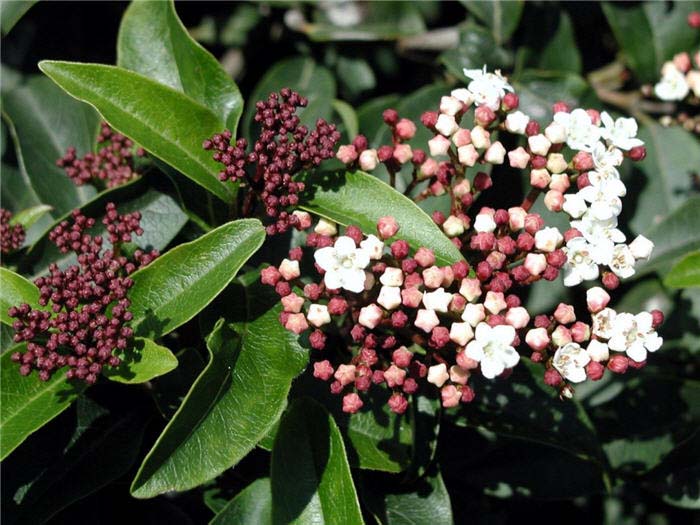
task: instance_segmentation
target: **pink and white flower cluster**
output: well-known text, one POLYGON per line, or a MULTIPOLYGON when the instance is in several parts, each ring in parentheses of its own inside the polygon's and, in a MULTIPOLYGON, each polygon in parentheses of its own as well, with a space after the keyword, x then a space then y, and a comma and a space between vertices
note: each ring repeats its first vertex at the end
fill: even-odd
POLYGON ((683 52, 676 54, 673 59, 664 63, 661 72, 661 77, 659 81, 654 87, 654 93, 659 99, 669 101, 682 101, 691 94, 696 98, 700 98, 700 50, 697 50, 691 59, 689 53, 683 52))

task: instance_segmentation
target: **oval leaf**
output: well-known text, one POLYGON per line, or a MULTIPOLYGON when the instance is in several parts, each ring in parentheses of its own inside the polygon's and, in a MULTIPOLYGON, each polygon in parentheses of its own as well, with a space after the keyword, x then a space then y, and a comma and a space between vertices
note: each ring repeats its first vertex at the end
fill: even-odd
POLYGON ((225 224, 192 242, 179 245, 132 275, 134 285, 129 294, 132 303, 131 310, 134 315, 132 326, 137 336, 156 338, 173 330, 193 317, 206 306, 226 287, 249 257, 257 251, 264 241, 265 233, 261 223, 255 219, 245 219, 225 224))
POLYGON ((321 405, 308 398, 295 401, 283 417, 273 447, 271 463, 271 477, 273 512, 273 523, 289 524, 294 523, 359 524, 363 521, 341 434, 332 417, 321 405))
POLYGON ((261 478, 254 481, 240 492, 229 502, 224 507, 210 522, 210 525, 227 525, 237 523, 246 523, 262 525, 270 525, 272 520, 271 511, 272 500, 270 478, 261 478))
POLYGON ((0 440, 0 460, 6 457, 30 435, 66 409, 87 386, 84 382, 68 381, 63 370, 56 371, 48 382, 40 381, 36 373, 27 377, 19 375, 19 365, 11 361, 11 356, 14 351, 24 351, 23 345, 5 351, 0 358, 0 375, 2 387, 0 394, 0 426, 2 430, 2 440, 0 440))
POLYGON ((15 215, 10 222, 12 224, 21 224, 24 228, 26 230, 32 226, 45 214, 51 211, 53 207, 46 205, 37 205, 23 210, 15 215))
POLYGON ((673 267, 671 271, 665 278, 664 283, 667 287, 678 288, 696 287, 700 286, 700 250, 691 253, 687 255, 673 267))
POLYGON ((409 199, 378 179, 364 172, 358 171, 333 174, 307 174, 301 179, 305 182, 307 190, 301 198, 300 207, 343 225, 356 224, 366 233, 375 233, 378 219, 389 214, 395 218, 401 227, 396 237, 406 240, 413 249, 427 247, 432 249, 439 263, 445 265, 452 264, 463 259, 457 247, 445 236, 428 215, 409 199))
POLYGON ((297 338, 280 324, 278 318, 281 308, 278 298, 257 283, 250 291, 238 285, 231 288, 237 293, 225 303, 235 310, 233 318, 237 334, 226 324, 219 323, 207 340, 211 361, 194 383, 182 404, 145 459, 132 484, 132 494, 138 498, 148 498, 172 490, 186 490, 207 481, 239 462, 268 432, 277 421, 285 407, 291 382, 308 363, 307 352, 297 344, 297 338))
POLYGON ((72 96, 95 107, 114 128, 133 139, 151 153, 172 166, 223 200, 228 202, 232 196, 232 185, 223 183, 217 178, 219 170, 210 153, 202 148, 202 141, 216 133, 220 132, 224 126, 222 120, 208 109, 182 93, 136 73, 114 66, 53 61, 42 61, 38 64, 42 71, 72 96))
POLYGON ((517 28, 523 11, 524 4, 521 0, 514 1, 510 0, 506 1, 502 0, 482 1, 462 0, 462 4, 466 7, 468 11, 490 28, 495 39, 496 43, 500 44, 508 40, 517 28))
POLYGON ((22 276, 7 269, 0 267, 0 322, 11 326, 14 320, 8 316, 8 309, 13 306, 17 306, 23 303, 27 303, 34 308, 38 307, 39 293, 39 289, 31 282, 22 276))
POLYGON ((150 339, 136 338, 134 348, 118 356, 123 360, 117 368, 108 367, 104 369, 103 375, 116 382, 131 384, 143 383, 157 377, 168 373, 178 366, 178 360, 169 349, 159 345, 150 339))
POLYGON ((204 106, 212 110, 234 134, 243 108, 243 100, 238 88, 214 57, 190 36, 177 15, 172 0, 156 2, 140 0, 132 2, 122 18, 118 39, 118 65, 155 80, 187 95, 204 106))

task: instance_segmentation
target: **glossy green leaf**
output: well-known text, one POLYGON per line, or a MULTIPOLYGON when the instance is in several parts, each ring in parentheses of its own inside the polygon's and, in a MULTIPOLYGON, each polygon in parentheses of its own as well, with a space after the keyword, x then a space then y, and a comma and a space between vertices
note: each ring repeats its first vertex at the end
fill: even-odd
POLYGON ((246 523, 262 525, 270 525, 272 522, 272 500, 270 478, 261 478, 256 480, 246 487, 240 492, 210 521, 210 525, 228 525, 238 523, 246 523))
POLYGON ((187 95, 209 109, 235 134, 243 108, 243 100, 238 88, 214 57, 190 36, 175 12, 172 0, 158 2, 139 0, 133 2, 123 15, 118 38, 118 65, 155 80, 187 95))
POLYGON ((207 108, 182 93, 136 73, 114 66, 53 61, 43 61, 38 65, 42 71, 72 96, 95 107, 110 125, 143 146, 147 151, 174 167, 227 203, 232 197, 232 188, 218 179, 218 167, 211 157, 211 152, 202 149, 202 141, 222 130, 222 120, 207 108))
POLYGON ((31 434, 65 410, 85 388, 85 382, 68 381, 63 370, 56 371, 48 382, 40 381, 36 373, 22 377, 19 373, 19 365, 11 361, 11 356, 14 351, 24 351, 23 345, 5 352, 0 357, 0 375, 2 387, 0 391, 0 426, 2 430, 2 439, 0 443, 0 459, 4 459, 31 434))
POLYGON ((24 228, 26 230, 30 228, 45 214, 51 211, 53 207, 46 205, 37 205, 30 208, 27 208, 14 215, 10 222, 12 224, 21 224, 24 228))
POLYGON ((358 133, 358 119, 356 114, 354 108, 347 103, 341 100, 335 99, 332 104, 334 110, 341 118, 345 134, 350 142, 358 133))
POLYGON ((501 44, 507 41, 518 27, 524 6, 524 2, 518 0, 514 1, 504 0, 483 1, 463 0, 462 3, 473 15, 490 28, 496 43, 501 44))
POLYGON ((68 212, 86 202, 97 192, 91 185, 76 186, 54 162, 64 155, 68 147, 74 146, 79 156, 92 151, 98 130, 99 117, 93 108, 70 97, 48 79, 40 76, 33 76, 23 85, 2 94, 3 114, 14 140, 19 166, 40 203, 51 205, 55 211, 51 214, 55 217, 68 212))
POLYGON ((373 479, 368 476, 363 476, 363 482, 362 499, 379 522, 383 525, 413 525, 423 523, 437 525, 449 525, 455 523, 452 512, 450 498, 440 472, 436 470, 409 484, 388 483, 385 478, 373 479))
POLYGON ((8 34, 14 26, 38 0, 18 0, 12 1, 4 0, 0 6, 0 27, 3 36, 8 34))
POLYGON ((132 494, 139 498, 151 497, 170 490, 186 490, 207 481, 239 462, 273 426, 284 409, 292 380, 307 364, 307 352, 300 347, 294 334, 284 329, 277 318, 282 308, 276 297, 257 283, 250 289, 237 284, 230 288, 231 297, 227 296, 221 311, 227 311, 236 333, 227 324, 219 323, 208 339, 210 362, 192 386, 182 404, 145 459, 132 485, 132 494))
POLYGON ((470 80, 464 74, 463 69, 481 69, 485 63, 491 71, 503 67, 509 67, 513 61, 512 53, 497 44, 492 33, 487 29, 472 22, 469 22, 460 27, 458 47, 443 52, 440 56, 441 61, 454 76, 467 84, 470 80))
POLYGON ((606 2, 602 4, 603 11, 621 49, 624 59, 636 74, 641 82, 654 82, 659 79, 662 66, 665 61, 671 60, 676 53, 693 49, 700 41, 700 34, 687 24, 687 17, 689 13, 700 9, 700 1, 686 1, 667 5, 661 2, 625 3, 606 2))
POLYGON ((553 101, 564 101, 572 107, 578 107, 584 99, 591 96, 592 91, 584 79, 574 73, 527 70, 516 77, 512 83, 520 98, 519 108, 532 118, 541 122, 551 121, 553 101))
MULTIPOLYGON (((142 236, 133 236, 133 243, 144 249, 164 250, 178 233, 187 221, 187 217, 175 200, 167 194, 151 189, 140 179, 99 194, 92 200, 81 207, 81 211, 87 216, 96 218, 96 225, 90 230, 90 234, 103 236, 105 248, 111 246, 101 219, 104 215, 105 207, 108 202, 115 202, 120 213, 141 212, 140 226, 145 230, 142 236)), ((47 274, 50 263, 56 263, 61 269, 78 261, 74 253, 61 253, 47 237, 52 228, 48 228, 44 234, 29 250, 21 268, 36 276, 47 274)), ((71 217, 69 213, 57 218, 55 224, 71 217)))
POLYGON ((672 265, 675 260, 687 253, 694 250, 700 249, 700 197, 691 197, 684 204, 669 215, 660 223, 652 227, 644 234, 656 245, 648 261, 642 262, 636 266, 636 276, 641 276, 651 271, 665 269, 672 265))
POLYGON ((344 225, 356 224, 367 234, 375 232, 378 219, 390 213, 401 227, 396 237, 406 240, 415 249, 426 247, 433 249, 437 261, 443 265, 452 264, 462 259, 460 252, 433 222, 431 218, 409 199, 378 179, 364 172, 358 171, 333 174, 308 174, 304 176, 307 189, 301 199, 301 207, 316 214, 344 225))
POLYGON ((639 131, 638 136, 645 144, 647 155, 643 162, 634 163, 631 176, 625 180, 630 195, 638 195, 638 199, 632 208, 635 212, 630 222, 630 226, 634 232, 646 235, 652 228, 685 202, 688 196, 692 194, 692 174, 696 172, 700 163, 700 143, 696 138, 680 127, 664 127, 653 122, 645 123, 639 131))
POLYGON ((262 100, 267 100, 268 95, 285 87, 295 90, 308 99, 308 105, 298 111, 302 124, 313 127, 318 118, 330 119, 332 112, 332 102, 336 97, 336 85, 332 74, 325 68, 318 65, 310 58, 297 57, 282 61, 272 66, 258 83, 249 97, 244 114, 242 131, 245 136, 252 140, 256 138, 253 131, 255 126, 253 119, 255 112, 255 102, 262 100))
POLYGON ((271 463, 271 476, 273 523, 290 524, 324 523, 329 524, 362 524, 363 520, 345 451, 342 436, 331 415, 319 404, 308 398, 295 400, 283 417, 273 447, 271 463))
POLYGON ((132 325, 136 335, 156 338, 173 330, 193 317, 206 306, 228 285, 245 262, 262 244, 265 238, 264 229, 257 219, 244 219, 225 224, 192 242, 182 244, 171 250, 146 267, 132 274, 134 285, 129 294, 132 303, 131 310, 134 315, 132 325))
MULTIPOLYGON (((14 213, 18 213, 25 209, 37 206, 43 206, 40 200, 32 188, 28 176, 17 167, 1 164, 0 169, 2 176, 0 179, 0 205, 14 213)), ((25 245, 31 245, 49 228, 54 220, 49 212, 40 217, 26 232, 25 245)))
POLYGON ((134 342, 134 348, 128 350, 117 355, 122 359, 122 363, 116 368, 105 368, 103 375, 116 382, 131 384, 143 383, 157 377, 168 373, 178 366, 178 360, 169 349, 159 345, 150 339, 136 338, 134 342))
POLYGON ((669 287, 676 288, 681 288, 696 287, 700 286, 700 250, 691 253, 682 258, 671 270, 664 280, 664 284, 669 287))
POLYGON ((0 267, 0 322, 11 326, 14 320, 8 316, 8 309, 13 306, 17 306, 24 303, 28 304, 33 307, 38 307, 39 293, 39 289, 31 282, 22 276, 5 268, 0 267))
POLYGON ((63 509, 98 490, 127 473, 137 458, 147 419, 143 410, 136 410, 126 414, 110 414, 108 410, 83 396, 76 404, 75 416, 56 420, 67 423, 73 418, 75 427, 65 443, 62 439, 64 432, 53 431, 50 437, 45 432, 37 434, 38 441, 32 438, 22 447, 9 460, 11 465, 3 464, 15 476, 25 479, 25 483, 18 486, 11 501, 4 500, 3 516, 10 523, 31 525, 45 522, 63 509), (39 449, 43 460, 39 473, 32 472, 39 449))

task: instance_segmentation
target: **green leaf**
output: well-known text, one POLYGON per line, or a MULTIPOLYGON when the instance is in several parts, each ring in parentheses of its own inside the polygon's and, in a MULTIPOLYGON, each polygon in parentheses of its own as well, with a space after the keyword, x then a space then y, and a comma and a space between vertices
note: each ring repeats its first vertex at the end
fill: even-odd
POLYGON ((108 367, 104 369, 103 375, 116 382, 131 384, 143 383, 157 377, 168 373, 178 366, 178 360, 169 349, 159 345, 150 339, 136 338, 134 348, 117 355, 123 360, 117 368, 108 367))
MULTIPOLYGON (((31 476, 31 482, 18 487, 8 507, 4 509, 4 515, 10 523, 23 524, 44 523, 63 509, 98 490, 102 487, 126 474, 138 456, 141 442, 147 419, 143 410, 138 409, 125 415, 112 414, 96 403, 86 398, 80 398, 76 404, 75 428, 67 443, 44 460, 41 471, 37 476, 31 476)), ((28 451, 26 445, 10 458, 10 469, 17 468, 17 473, 27 477, 27 464, 31 467, 38 448, 48 448, 46 443, 29 440, 26 444, 34 446, 28 451)), ((56 431, 50 437, 56 439, 56 431)), ((41 439, 45 435, 37 434, 41 439)))
POLYGON ((131 310, 134 316, 132 326, 136 335, 157 338, 173 330, 193 317, 213 300, 231 281, 249 257, 255 253, 265 240, 264 229, 257 219, 244 219, 225 224, 191 242, 182 244, 166 253, 144 268, 131 275, 135 283, 129 294, 132 303, 131 310))
POLYGON ((585 80, 578 75, 566 72, 558 72, 525 70, 513 80, 513 85, 520 98, 519 108, 532 118, 541 122, 551 121, 553 115, 551 107, 555 101, 564 101, 572 107, 579 106, 584 98, 591 96, 592 91, 585 80))
POLYGON ((24 303, 28 304, 34 308, 38 307, 39 293, 39 289, 31 282, 22 276, 0 266, 0 281, 2 284, 0 287, 0 322, 11 326, 14 320, 8 316, 8 309, 13 306, 17 306, 24 303))
POLYGON ((462 4, 477 18, 490 28, 496 42, 499 45, 507 41, 512 35, 518 27, 524 6, 524 2, 520 1, 495 0, 491 1, 482 1, 462 0, 462 4))
POLYGON ((331 415, 320 405, 310 398, 295 400, 283 417, 274 444, 270 468, 273 512, 273 523, 289 524, 293 523, 362 524, 363 520, 345 452, 342 436, 331 415))
POLYGON ((0 459, 4 459, 31 434, 40 428, 67 408, 85 388, 85 382, 67 380, 63 370, 56 371, 48 382, 40 381, 36 373, 26 377, 19 374, 19 365, 11 361, 11 355, 16 351, 25 351, 26 344, 22 344, 3 353, 0 357, 0 375, 2 387, 0 393, 0 426, 2 430, 2 439, 0 443, 0 459))
MULTIPOLYGON (((91 235, 102 235, 104 248, 111 247, 102 220, 107 202, 115 202, 120 213, 141 212, 140 224, 145 232, 140 236, 134 236, 133 243, 144 249, 164 250, 178 233, 187 221, 187 217, 173 198, 168 195, 149 188, 142 178, 103 192, 80 208, 84 215, 98 219, 94 227, 90 230, 91 235)), ((47 274, 50 263, 56 263, 61 269, 78 261, 74 253, 61 253, 48 238, 49 233, 54 226, 64 220, 69 219, 72 214, 68 213, 60 217, 28 251, 21 268, 35 276, 47 274)))
POLYGON ((700 509, 700 432, 695 432, 692 437, 674 450, 661 465, 644 478, 644 486, 649 490, 660 496, 669 505, 685 509, 700 509))
POLYGON ((357 116, 359 123, 359 131, 366 136, 371 147, 375 148, 382 145, 381 140, 385 130, 386 126, 382 118, 382 112, 388 108, 395 107, 400 100, 398 95, 393 94, 375 98, 364 103, 357 110, 357 116))
POLYGON ((342 87, 350 97, 355 97, 363 92, 376 88, 376 78, 372 68, 364 58, 352 58, 341 56, 337 60, 336 71, 342 87))
POLYGON ((261 478, 256 480, 246 487, 240 492, 210 521, 210 525, 227 525, 237 523, 244 523, 264 525, 270 525, 272 521, 271 508, 272 510, 272 500, 270 478, 261 478))
POLYGON ((336 97, 336 85, 333 76, 326 68, 319 66, 310 58, 297 57, 281 61, 271 67, 259 82, 249 97, 243 119, 243 135, 251 140, 255 139, 254 129, 255 125, 253 118, 256 110, 255 103, 261 100, 267 100, 268 95, 273 92, 278 92, 282 87, 287 87, 298 92, 308 99, 308 105, 298 112, 302 124, 313 127, 318 118, 330 119, 332 112, 332 102, 336 97))
POLYGON ((7 35, 14 26, 38 0, 19 0, 13 1, 5 0, 0 5, 0 27, 3 36, 7 35))
POLYGON ((410 484, 387 483, 385 478, 373 479, 368 475, 363 476, 364 485, 362 492, 362 498, 372 513, 382 525, 413 525, 423 523, 435 525, 449 525, 455 523, 452 513, 450 498, 439 470, 435 470, 410 484))
POLYGON ((136 73, 114 66, 53 61, 42 61, 38 64, 42 71, 72 96, 95 107, 110 125, 143 146, 148 152, 169 164, 226 202, 230 200, 233 194, 232 185, 222 183, 218 178, 219 169, 211 157, 211 152, 202 149, 202 141, 223 129, 223 121, 210 110, 182 93, 136 73))
POLYGON ((375 177, 360 171, 333 174, 306 174, 303 178, 307 188, 300 201, 300 207, 343 225, 356 224, 367 234, 375 232, 378 219, 390 213, 401 227, 396 237, 406 240, 412 248, 427 247, 433 249, 437 261, 443 265, 452 264, 463 259, 459 251, 434 223, 431 218, 409 199, 375 177))
POLYGON ((674 266, 664 280, 664 284, 668 287, 675 288, 681 288, 696 287, 700 286, 700 250, 688 254, 674 266))
POLYGON ((237 334, 225 323, 218 323, 207 342, 211 361, 195 382, 175 415, 166 427, 143 462, 132 485, 132 494, 139 498, 149 498, 170 490, 186 490, 207 481, 239 462, 271 429, 286 406, 286 400, 292 381, 308 363, 307 352, 299 346, 296 337, 280 324, 278 318, 281 308, 277 297, 257 283, 250 289, 238 284, 229 289, 231 297, 227 294, 219 311, 227 311, 237 334))
POLYGON ((543 4, 540 8, 531 5, 526 16, 525 24, 532 23, 546 30, 529 31, 525 35, 525 43, 518 48, 516 60, 518 69, 525 67, 553 71, 569 71, 580 75, 582 67, 582 58, 576 42, 572 21, 568 13, 562 9, 554 10, 543 4))
POLYGON ((485 63, 491 71, 503 67, 509 67, 513 61, 512 53, 497 44, 492 33, 487 29, 470 21, 460 27, 459 43, 456 48, 447 50, 440 55, 440 60, 454 76, 468 84, 468 80, 464 74, 463 69, 481 69, 485 63))
POLYGON ((21 224, 26 231, 33 226, 43 215, 51 211, 53 207, 46 205, 37 205, 25 209, 15 215, 10 222, 10 224, 21 224))
POLYGON ((623 57, 627 63, 634 71, 641 82, 656 82, 660 77, 660 72, 664 62, 672 59, 675 53, 692 50, 700 40, 700 35, 697 30, 690 27, 686 21, 689 13, 700 9, 700 2, 677 2, 667 5, 661 2, 648 2, 631 4, 607 2, 602 4, 604 14, 622 51, 623 57))
POLYGON ((345 133, 350 142, 358 133, 358 119, 354 109, 347 103, 341 100, 335 99, 333 102, 333 108, 337 114, 341 117, 345 133))
POLYGON ((172 0, 156 2, 141 0, 132 2, 124 14, 121 22, 118 39, 118 65, 155 80, 187 95, 192 99, 209 109, 225 123, 225 127, 235 133, 243 108, 243 100, 238 88, 214 57, 190 36, 177 15, 172 0))
POLYGON ((638 195, 638 199, 633 208, 636 212, 629 222, 633 231, 647 235, 647 232, 685 202, 688 196, 692 194, 692 174, 696 172, 700 163, 700 142, 689 133, 680 127, 664 127, 653 122, 646 122, 639 131, 638 137, 645 142, 647 155, 643 162, 634 163, 631 176, 625 180, 630 195, 638 195))
POLYGON ((69 146, 75 147, 78 155, 83 155, 93 149, 98 129, 99 117, 93 108, 70 97, 48 79, 40 76, 33 76, 23 85, 11 91, 2 93, 3 114, 14 140, 17 157, 22 175, 38 198, 38 202, 54 207, 54 217, 68 212, 91 199, 97 191, 90 185, 76 186, 55 162, 64 155, 69 146))
POLYGON ((644 275, 650 272, 671 266, 676 259, 691 251, 700 249, 700 197, 691 197, 680 207, 673 212, 660 223, 653 227, 644 234, 656 245, 648 261, 638 264, 636 276, 644 275))
MULTIPOLYGON (((19 213, 23 210, 37 206, 42 206, 41 202, 36 194, 33 190, 26 174, 16 167, 3 164, 0 167, 1 176, 0 181, 0 205, 14 213, 19 213)), ((24 245, 32 245, 44 232, 50 226, 53 221, 52 216, 48 213, 43 215, 28 229, 25 228, 26 236, 24 245)))

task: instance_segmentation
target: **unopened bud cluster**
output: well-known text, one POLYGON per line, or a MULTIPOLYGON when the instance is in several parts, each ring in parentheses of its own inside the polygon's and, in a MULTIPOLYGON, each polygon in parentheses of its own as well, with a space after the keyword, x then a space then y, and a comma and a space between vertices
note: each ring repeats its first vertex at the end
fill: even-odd
POLYGON ((26 236, 26 232, 21 224, 13 224, 11 223, 13 215, 10 211, 0 207, 0 252, 3 254, 7 254, 17 250, 22 247, 26 236))
POLYGON ((118 252, 123 242, 132 242, 132 236, 141 234, 140 213, 136 212, 120 215, 113 203, 108 203, 103 221, 112 249, 104 249, 102 236, 94 236, 87 232, 95 225, 95 219, 86 217, 78 210, 73 211, 71 219, 63 221, 50 232, 49 239, 64 253, 73 252, 77 257, 77 263, 62 270, 55 263, 49 266, 49 275, 34 280, 40 292, 39 304, 42 308, 35 309, 26 304, 10 307, 8 314, 13 319, 14 343, 27 342, 26 352, 15 352, 11 359, 20 364, 20 374, 27 375, 36 369, 41 380, 48 381, 56 370, 68 366, 67 377, 79 379, 91 384, 95 382, 105 366, 118 366, 121 360, 114 352, 128 349, 134 331, 127 325, 133 316, 129 309, 130 303, 127 294, 134 282, 128 275, 152 261, 159 253, 136 250, 131 260, 118 252))
POLYGON ((260 134, 251 151, 247 152, 248 143, 243 137, 232 143, 232 133, 227 130, 203 142, 204 149, 214 151, 213 158, 223 166, 219 179, 247 183, 249 190, 243 212, 246 216, 252 213, 251 197, 255 195, 264 209, 265 215, 274 221, 267 226, 267 233, 271 235, 285 232, 291 227, 298 227, 297 217, 288 210, 298 203, 298 194, 304 190, 304 184, 294 180, 294 175, 303 170, 315 168, 324 160, 333 157, 335 144, 341 137, 335 126, 319 118, 313 131, 300 123, 297 109, 307 106, 308 100, 286 87, 278 93, 271 93, 266 101, 257 101, 254 121, 260 125, 260 134))
POLYGON ((134 156, 143 156, 146 152, 141 148, 135 148, 132 140, 123 135, 112 130, 106 122, 102 122, 100 132, 97 139, 98 149, 97 153, 90 152, 79 158, 74 147, 69 147, 64 156, 56 161, 57 166, 62 167, 70 179, 78 186, 88 183, 97 184, 105 184, 109 189, 124 184, 139 175, 134 169, 134 156))

